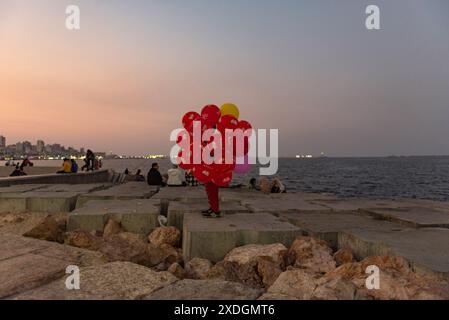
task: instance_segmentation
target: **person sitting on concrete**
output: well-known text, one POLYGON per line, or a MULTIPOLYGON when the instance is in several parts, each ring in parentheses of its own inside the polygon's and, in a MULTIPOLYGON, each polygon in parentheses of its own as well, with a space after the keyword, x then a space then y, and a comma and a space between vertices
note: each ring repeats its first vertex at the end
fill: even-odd
POLYGON ((130 174, 128 168, 126 168, 126 170, 124 172, 125 175, 129 175, 130 174))
POLYGON ((272 184, 271 191, 271 193, 284 193, 286 192, 286 188, 285 187, 280 180, 281 179, 275 178, 272 184))
POLYGON ((260 191, 266 194, 269 194, 271 191, 271 187, 269 181, 266 177, 261 177, 259 181, 259 185, 260 191))
POLYGON ((141 174, 141 170, 139 169, 138 169, 135 175, 135 181, 142 182, 146 181, 145 180, 145 177, 141 174))
POLYGON ((158 163, 153 163, 152 166, 147 175, 147 183, 151 186, 165 186, 165 184, 161 175, 159 171, 159 167, 158 163))
POLYGON ((63 164, 62 168, 56 173, 61 174, 67 174, 72 173, 72 165, 71 161, 67 158, 65 158, 63 164))
POLYGON ((259 191, 261 190, 259 186, 258 187, 256 178, 251 178, 249 182, 249 184, 248 189, 251 190, 259 191))
POLYGON ((185 178, 184 175, 177 165, 173 165, 173 168, 169 169, 167 172, 168 177, 167 181, 167 185, 170 186, 186 186, 186 183, 184 179, 185 178))
POLYGON ((73 159, 71 159, 71 172, 73 173, 77 173, 78 171, 78 166, 77 162, 73 159))
POLYGON ((185 173, 185 177, 186 185, 189 186, 198 186, 199 184, 198 180, 196 180, 194 176, 191 171, 192 170, 187 170, 185 173))
POLYGON ((19 164, 17 164, 14 171, 10 174, 10 177, 24 176, 28 175, 23 171, 23 168, 19 167, 19 164))

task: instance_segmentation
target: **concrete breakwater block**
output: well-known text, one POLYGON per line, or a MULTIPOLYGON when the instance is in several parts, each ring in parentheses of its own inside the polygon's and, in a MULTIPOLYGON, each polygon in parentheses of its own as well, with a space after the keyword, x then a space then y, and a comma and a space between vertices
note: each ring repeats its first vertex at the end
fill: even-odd
POLYGON ((159 199, 165 201, 173 201, 194 202, 206 198, 205 187, 200 186, 196 187, 166 187, 160 188, 159 192, 151 198, 155 199, 159 199))
POLYGON ((106 183, 100 183, 98 184, 64 184, 46 185, 45 187, 37 189, 36 191, 41 192, 72 192, 85 193, 94 192, 94 191, 106 189, 112 186, 112 184, 106 183))
POLYGON ((18 194, 31 191, 42 189, 49 186, 50 185, 42 184, 34 184, 36 185, 30 184, 25 184, 23 185, 17 185, 6 187, 0 187, 0 196, 3 194, 12 194, 10 193, 18 194))
MULTIPOLYGON (((185 214, 196 214, 204 210, 209 208, 209 205, 207 199, 197 199, 195 202, 191 201, 183 202, 185 201, 170 201, 168 204, 167 216, 168 220, 168 225, 177 227, 178 229, 183 230, 183 223, 185 214)), ((223 214, 250 213, 250 211, 245 207, 241 205, 236 201, 220 201, 220 209, 223 214)))
POLYGON ((96 200, 90 201, 84 206, 70 213, 67 227, 69 231, 77 230, 96 231, 94 230, 102 231, 106 222, 109 218, 121 223, 122 227, 125 231, 147 235, 157 227, 159 226, 158 219, 160 212, 160 201, 151 199, 133 199, 131 200, 96 200))
POLYGON ((326 207, 334 211, 357 211, 365 209, 390 209, 397 208, 410 207, 417 206, 412 203, 405 201, 400 201, 385 199, 378 199, 380 200, 372 199, 322 199, 318 200, 313 200, 312 203, 326 207))
POLYGON ((143 182, 131 182, 119 185, 103 190, 97 191, 80 196, 77 203, 77 208, 82 206, 89 201, 96 200, 122 200, 143 199, 147 199, 151 197, 158 192, 158 187, 154 186, 150 186, 143 182))
POLYGON ((304 213, 290 213, 282 214, 281 217, 302 229, 308 234, 328 241, 336 249, 347 247, 351 248, 358 259, 373 255, 399 255, 411 262, 418 268, 429 270, 449 276, 449 229, 439 228, 425 228, 415 229, 394 222, 376 219, 370 216, 356 213, 339 212, 310 214, 304 213))
POLYGON ((41 192, 34 191, 18 194, 14 193, 8 194, 2 194, 0 197, 0 213, 9 213, 32 212, 43 212, 50 213, 69 212, 75 209, 76 203, 79 193, 73 192, 41 192))
POLYGON ((158 272, 154 271, 149 268, 128 262, 114 262, 105 264, 91 266, 80 269, 81 279, 80 290, 67 290, 65 283, 66 277, 60 279, 35 289, 24 292, 13 297, 15 300, 128 300, 141 299, 155 291, 173 283, 179 280, 175 276, 168 272, 158 272))
POLYGON ((330 211, 331 209, 322 205, 313 203, 299 199, 296 199, 291 197, 282 199, 283 198, 279 198, 265 197, 267 198, 247 199, 242 201, 242 205, 243 205, 252 212, 258 213, 263 212, 267 212, 271 213, 276 214, 284 212, 321 212, 330 211))
POLYGON ((186 262, 195 257, 207 259, 215 263, 222 260, 229 251, 236 247, 248 244, 263 244, 282 243, 287 246, 291 244, 297 236, 302 235, 301 229, 270 214, 266 213, 253 213, 225 215, 221 218, 203 218, 200 213, 184 215, 183 248, 183 254, 186 262))
POLYGON ((420 227, 436 227, 449 228, 449 211, 438 210, 433 208, 413 207, 411 208, 381 209, 363 209, 362 211, 377 218, 395 222, 417 228, 420 227))

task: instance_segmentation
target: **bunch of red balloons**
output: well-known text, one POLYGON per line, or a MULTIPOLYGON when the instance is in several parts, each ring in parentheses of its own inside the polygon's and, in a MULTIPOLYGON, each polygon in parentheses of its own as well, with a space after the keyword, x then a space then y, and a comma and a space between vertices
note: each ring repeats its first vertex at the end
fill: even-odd
POLYGON ((177 143, 182 148, 178 155, 177 162, 180 167, 185 170, 190 170, 198 181, 205 184, 211 182, 221 187, 225 187, 229 185, 232 180, 233 172, 241 173, 242 166, 249 167, 247 155, 249 150, 249 137, 253 128, 250 123, 243 120, 239 120, 240 113, 238 108, 233 104, 228 103, 219 108, 215 105, 208 105, 203 108, 200 114, 193 111, 188 112, 183 116, 182 121, 184 129, 178 135, 177 143), (194 143, 194 133, 202 132, 199 145, 194 143), (238 135, 229 135, 229 132, 235 132, 236 129, 246 133, 243 137, 238 135), (238 148, 239 144, 236 140, 240 138, 243 138, 243 148, 238 148), (244 159, 244 164, 237 164, 237 158, 244 159), (205 153, 210 157, 208 161, 202 158, 205 153), (218 138, 221 138, 221 144, 214 140, 218 138), (221 146, 221 154, 217 151, 221 146), (184 142, 189 140, 189 145, 184 142))

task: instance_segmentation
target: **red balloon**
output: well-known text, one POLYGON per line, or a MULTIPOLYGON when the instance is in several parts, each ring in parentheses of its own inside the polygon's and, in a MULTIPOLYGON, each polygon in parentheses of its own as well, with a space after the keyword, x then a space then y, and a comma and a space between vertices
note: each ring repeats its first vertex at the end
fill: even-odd
POLYGON ((242 129, 244 131, 250 130, 250 134, 252 131, 252 127, 250 123, 244 120, 238 122, 237 129, 242 129))
POLYGON ((212 181, 212 170, 207 167, 207 166, 201 164, 199 165, 193 165, 192 172, 195 178, 200 182, 204 184, 209 182, 212 181))
POLYGON ((217 127, 220 132, 224 135, 225 134, 225 130, 228 129, 233 130, 237 128, 238 124, 238 120, 234 117, 230 115, 226 115, 221 117, 219 122, 218 123, 217 127))
POLYGON ((194 132, 193 131, 193 122, 196 121, 201 121, 201 116, 196 112, 191 111, 191 112, 186 113, 183 117, 182 122, 184 128, 190 133, 194 132))
POLYGON ((215 173, 212 177, 212 182, 218 186, 221 187, 228 187, 232 180, 232 171, 221 171, 219 172, 215 172, 215 173))
POLYGON ((201 116, 203 122, 207 128, 212 128, 216 126, 220 118, 221 114, 221 112, 219 108, 215 105, 207 105, 202 109, 201 116))

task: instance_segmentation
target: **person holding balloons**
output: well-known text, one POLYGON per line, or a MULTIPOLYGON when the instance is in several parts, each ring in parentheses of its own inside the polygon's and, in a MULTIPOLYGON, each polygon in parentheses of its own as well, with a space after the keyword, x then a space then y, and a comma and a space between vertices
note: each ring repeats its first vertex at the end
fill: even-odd
POLYGON ((221 217, 221 213, 219 205, 219 187, 228 187, 232 180, 233 172, 241 173, 242 169, 241 165, 236 164, 236 158, 245 158, 247 163, 247 155, 249 147, 249 138, 245 137, 243 154, 236 149, 235 136, 232 144, 226 143, 225 131, 239 129, 245 132, 252 129, 251 125, 246 121, 239 121, 240 112, 237 106, 230 103, 226 103, 220 109, 215 105, 208 105, 203 108, 200 114, 192 111, 185 114, 182 121, 185 129, 178 137, 178 143, 182 149, 179 154, 177 162, 182 169, 191 171, 195 178, 200 182, 205 185, 209 206, 207 210, 202 211, 203 217, 221 217), (217 146, 213 140, 215 136, 206 141, 201 140, 201 158, 205 149, 209 153, 211 148, 210 157, 214 159, 213 163, 206 162, 202 158, 200 163, 194 164, 193 157, 193 152, 199 152, 192 142, 189 147, 189 150, 185 150, 186 148, 182 143, 183 137, 189 136, 189 141, 193 141, 194 126, 200 122, 202 138, 205 130, 219 131, 221 139, 221 143, 222 151, 220 160, 214 153, 214 148, 210 145, 217 146), (232 163, 226 163, 226 161, 232 155, 232 163))

